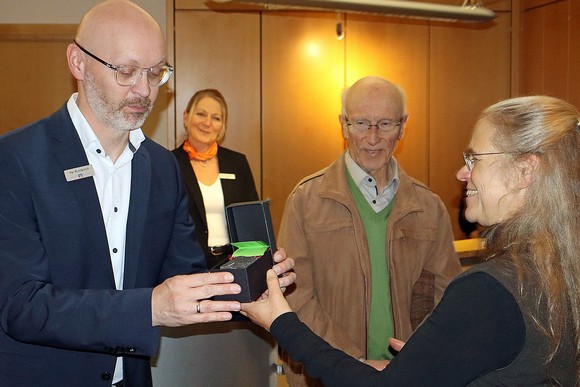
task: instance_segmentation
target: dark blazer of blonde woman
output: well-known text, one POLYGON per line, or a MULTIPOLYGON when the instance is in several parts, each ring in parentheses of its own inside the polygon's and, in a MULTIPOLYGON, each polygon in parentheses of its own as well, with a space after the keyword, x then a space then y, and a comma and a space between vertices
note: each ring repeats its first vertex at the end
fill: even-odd
MULTIPOLYGON (((219 146, 218 147, 217 155, 220 174, 228 175, 228 178, 222 178, 221 182, 224 198, 224 207, 230 204, 258 200, 258 194, 255 185, 253 176, 248 162, 246 156, 241 153, 219 146)), ((213 258, 208 246, 208 228, 204 203, 200 188, 194 171, 190 163, 188 155, 183 149, 183 144, 179 147, 172 151, 177 159, 187 189, 189 201, 189 211, 195 225, 195 235, 207 258, 209 267, 213 266, 213 258)))

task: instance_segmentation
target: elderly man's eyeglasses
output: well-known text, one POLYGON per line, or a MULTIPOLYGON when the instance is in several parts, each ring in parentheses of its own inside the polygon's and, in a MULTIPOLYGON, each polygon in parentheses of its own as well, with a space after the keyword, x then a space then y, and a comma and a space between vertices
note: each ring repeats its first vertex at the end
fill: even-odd
POLYGON ((478 161, 477 157, 479 156, 494 155, 504 154, 508 152, 498 152, 476 153, 469 153, 463 152, 463 156, 465 164, 466 168, 467 167, 468 171, 472 171, 474 165, 476 161, 478 161))
POLYGON ((351 133, 364 134, 373 126, 377 128, 379 134, 385 134, 391 132, 402 124, 403 120, 396 121, 387 119, 383 119, 379 121, 375 124, 372 124, 371 121, 364 119, 358 119, 353 121, 349 121, 346 117, 346 123, 351 133))
POLYGON ((114 71, 116 82, 121 86, 133 86, 142 76, 143 72, 147 72, 147 79, 150 86, 155 87, 159 87, 166 83, 174 70, 172 66, 168 64, 147 68, 141 68, 137 66, 125 65, 121 65, 115 66, 105 61, 93 54, 83 47, 75 40, 73 40, 76 46, 87 55, 114 71))

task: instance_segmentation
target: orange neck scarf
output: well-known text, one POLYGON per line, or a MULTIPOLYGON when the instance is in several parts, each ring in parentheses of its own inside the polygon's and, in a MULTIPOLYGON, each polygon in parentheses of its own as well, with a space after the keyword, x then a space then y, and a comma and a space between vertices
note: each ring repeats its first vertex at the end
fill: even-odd
POLYGON ((206 152, 202 153, 198 152, 194 147, 190 145, 188 138, 184 143, 183 146, 184 151, 188 154, 190 160, 194 159, 198 161, 207 161, 215 157, 218 149, 217 142, 213 143, 206 152))

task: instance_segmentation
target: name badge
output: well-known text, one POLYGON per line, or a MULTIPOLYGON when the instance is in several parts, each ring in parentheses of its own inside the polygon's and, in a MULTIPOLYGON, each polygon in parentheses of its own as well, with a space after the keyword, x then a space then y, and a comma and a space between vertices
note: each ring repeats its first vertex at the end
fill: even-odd
POLYGON ((93 167, 89 163, 89 165, 73 168, 64 171, 65 179, 66 177, 67 182, 73 181, 93 176, 95 175, 93 167))
POLYGON ((219 173, 219 178, 221 179, 234 180, 236 179, 236 175, 231 173, 219 173))

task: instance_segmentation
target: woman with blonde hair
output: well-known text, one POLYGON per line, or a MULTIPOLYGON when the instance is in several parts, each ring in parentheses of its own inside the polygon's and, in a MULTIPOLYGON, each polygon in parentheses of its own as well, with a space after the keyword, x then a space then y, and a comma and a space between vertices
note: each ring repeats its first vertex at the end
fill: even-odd
POLYGON ((191 98, 183 114, 184 126, 188 135, 184 143, 173 151, 178 161, 188 193, 190 214, 194 221, 196 237, 205 253, 208 267, 211 268, 225 261, 231 253, 224 207, 233 203, 259 200, 250 166, 245 155, 219 145, 225 136, 228 118, 228 108, 224 96, 217 89, 204 89, 196 92, 191 98))

